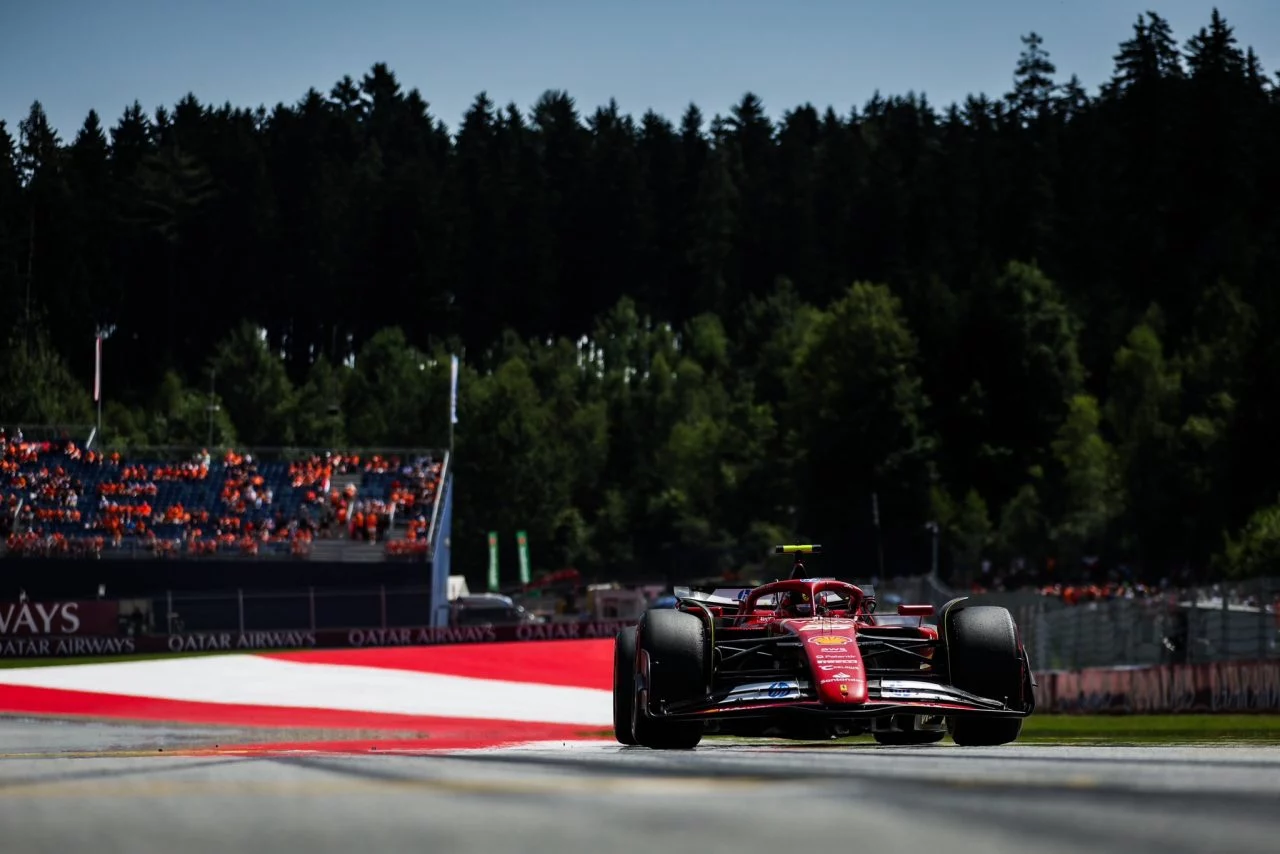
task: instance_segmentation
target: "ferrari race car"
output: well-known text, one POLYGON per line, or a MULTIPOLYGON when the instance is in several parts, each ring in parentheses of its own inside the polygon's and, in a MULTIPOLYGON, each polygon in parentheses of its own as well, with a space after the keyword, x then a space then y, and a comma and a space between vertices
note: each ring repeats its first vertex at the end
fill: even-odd
MULTIPOLYGON (((874 591, 836 578, 808 578, 798 555, 789 578, 753 588, 698 591, 678 587, 676 609, 649 609, 634 627, 623 629, 615 639, 613 694, 614 731, 618 743, 661 749, 693 749, 707 732, 817 739, 871 733, 881 745, 938 743, 949 733, 957 745, 990 746, 1014 742, 1035 705, 1033 672, 1016 624, 1006 608, 971 605, 962 597, 945 604, 935 626, 923 621, 936 613, 932 605, 899 605, 896 617, 877 617, 874 591)), ((777 546, 778 554, 818 553, 821 546, 777 546)))

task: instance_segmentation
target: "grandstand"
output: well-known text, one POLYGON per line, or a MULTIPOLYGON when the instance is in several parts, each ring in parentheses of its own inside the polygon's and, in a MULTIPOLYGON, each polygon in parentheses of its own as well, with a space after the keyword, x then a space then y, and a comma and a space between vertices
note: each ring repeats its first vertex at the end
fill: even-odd
POLYGON ((9 558, 264 558, 269 557, 334 561, 404 559, 428 560, 430 531, 448 456, 435 451, 349 451, 329 450, 258 452, 227 450, 106 452, 83 447, 70 438, 34 439, 0 429, 0 532, 9 558))

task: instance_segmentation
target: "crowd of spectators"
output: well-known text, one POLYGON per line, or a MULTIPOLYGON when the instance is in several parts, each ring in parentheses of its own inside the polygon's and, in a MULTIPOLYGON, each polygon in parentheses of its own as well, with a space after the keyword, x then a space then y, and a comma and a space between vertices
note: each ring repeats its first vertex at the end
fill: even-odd
POLYGON ((1253 607, 1271 604, 1280 586, 1266 581, 1227 583, 1187 566, 1153 580, 1128 565, 1109 566, 1096 559, 1088 559, 1075 569, 1060 567, 1051 558, 1037 569, 1024 562, 1016 563, 1005 569, 996 569, 987 563, 968 586, 971 593, 1030 591, 1070 606, 1121 600, 1162 603, 1193 601, 1253 607))
POLYGON ((424 537, 441 472, 441 462, 426 454, 412 459, 327 452, 288 462, 259 460, 253 453, 230 451, 216 459, 205 449, 184 460, 138 460, 82 448, 71 439, 29 441, 19 432, 0 431, 0 533, 9 553, 26 556, 99 555, 109 551, 198 556, 228 553, 306 555, 315 539, 347 538, 382 545, 390 555, 416 554, 426 550, 424 537))

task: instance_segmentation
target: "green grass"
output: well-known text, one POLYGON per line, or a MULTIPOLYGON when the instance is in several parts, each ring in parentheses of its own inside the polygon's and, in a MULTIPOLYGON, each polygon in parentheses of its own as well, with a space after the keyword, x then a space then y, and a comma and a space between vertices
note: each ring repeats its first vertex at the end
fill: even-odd
POLYGON ((1105 744, 1179 744, 1220 742, 1280 744, 1280 714, 1219 714, 1135 715, 1049 715, 1032 715, 1026 720, 1020 741, 1030 743, 1105 744))

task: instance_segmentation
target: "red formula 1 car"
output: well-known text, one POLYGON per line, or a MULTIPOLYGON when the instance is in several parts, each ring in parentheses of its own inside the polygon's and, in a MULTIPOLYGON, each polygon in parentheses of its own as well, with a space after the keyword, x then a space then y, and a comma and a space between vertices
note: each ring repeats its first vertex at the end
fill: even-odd
MULTIPOLYGON (((678 588, 676 609, 647 610, 636 627, 625 629, 616 637, 613 692, 615 736, 620 743, 660 749, 688 749, 697 745, 706 731, 819 739, 870 732, 880 744, 926 744, 941 741, 948 732, 956 744, 989 746, 1014 742, 1034 705, 1034 677, 1016 625, 1007 608, 967 605, 964 597, 945 604, 937 626, 923 623, 935 613, 933 605, 900 605, 897 618, 876 617, 873 592, 851 583, 830 578, 808 578, 798 556, 789 578, 749 589, 723 589, 708 593, 678 588)), ((820 553, 820 546, 778 546, 776 553, 820 553)))

